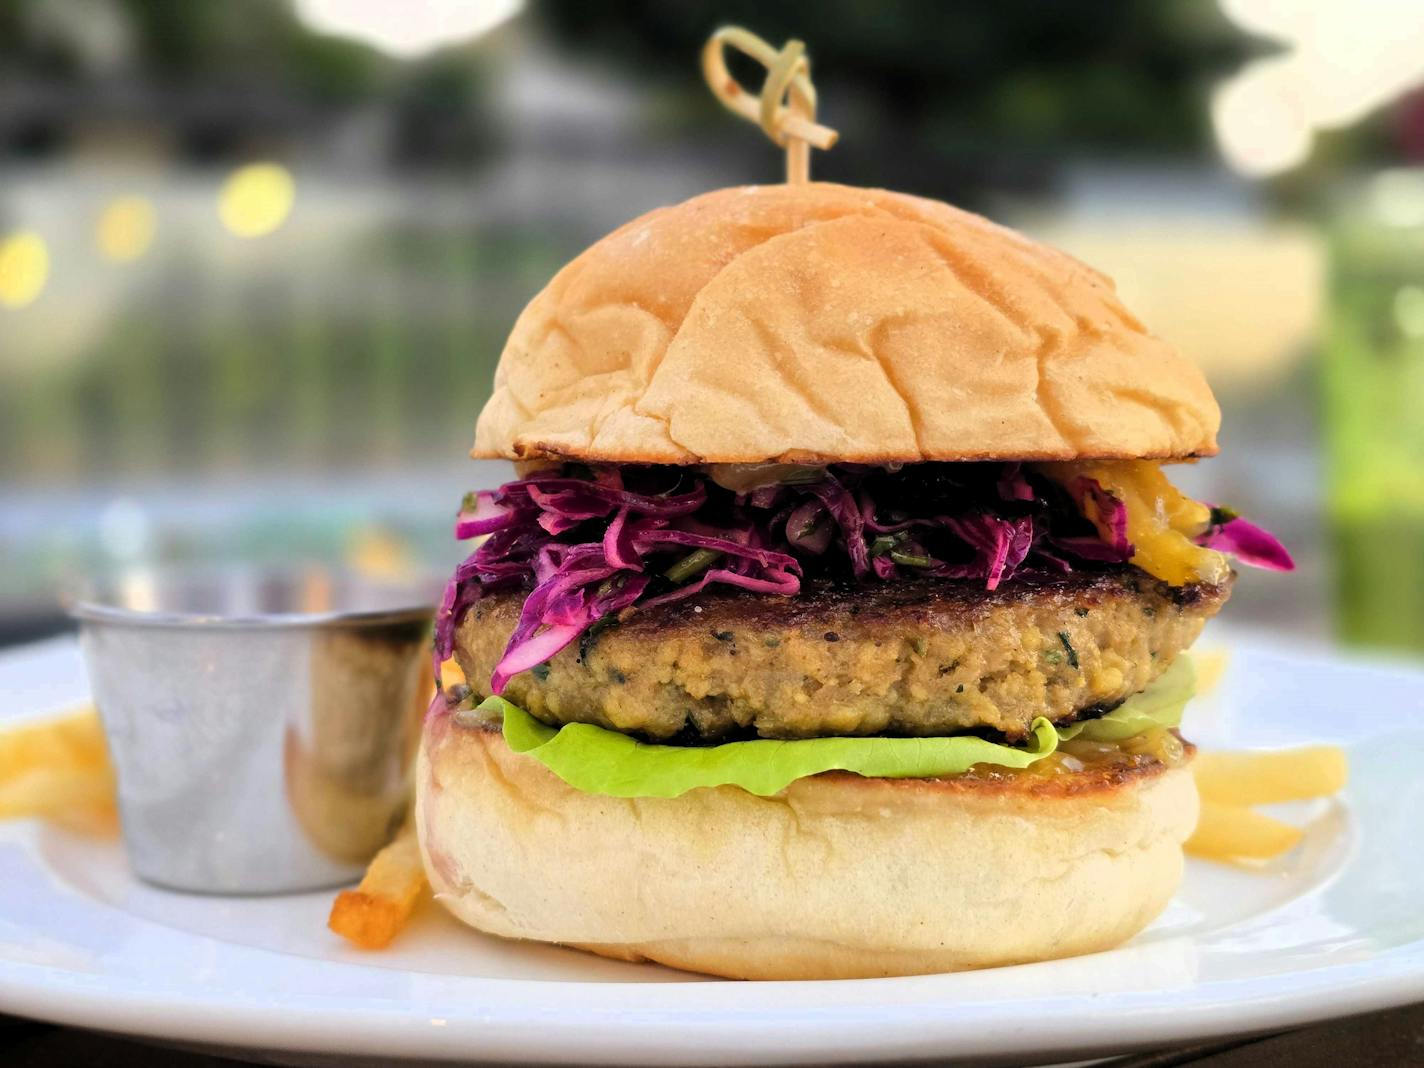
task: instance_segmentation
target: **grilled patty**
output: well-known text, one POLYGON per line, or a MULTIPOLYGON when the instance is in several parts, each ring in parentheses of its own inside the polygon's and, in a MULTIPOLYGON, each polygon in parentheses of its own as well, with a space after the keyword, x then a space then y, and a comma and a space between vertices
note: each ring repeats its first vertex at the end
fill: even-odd
MULTIPOLYGON (((969 583, 926 580, 862 585, 809 579, 791 599, 725 589, 648 610, 634 609, 508 683, 504 695, 547 723, 586 722, 655 739, 754 736, 786 739, 842 735, 941 735, 979 728, 1019 740, 1039 715, 1059 723, 1112 707, 1149 684, 1192 642, 1229 596, 1229 584, 1173 588, 1130 566, 1107 571, 1048 577, 1020 576, 991 592, 969 583)), ((472 689, 482 696, 518 618, 524 594, 506 593, 477 601, 458 629, 456 657, 472 689)))

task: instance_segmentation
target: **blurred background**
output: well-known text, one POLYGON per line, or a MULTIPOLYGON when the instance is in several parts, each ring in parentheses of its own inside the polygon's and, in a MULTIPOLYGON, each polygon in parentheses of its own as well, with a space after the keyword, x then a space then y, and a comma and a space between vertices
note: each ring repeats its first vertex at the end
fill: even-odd
MULTIPOLYGON (((1118 0, 1097 4, 724 0, 242 0, 0 0, 0 645, 62 629, 54 590, 69 576, 157 560, 346 560, 373 571, 454 564, 451 518, 465 489, 501 481, 505 470, 464 459, 503 339, 524 303, 580 248, 636 214, 720 185, 781 180, 782 153, 710 98, 697 67, 698 47, 716 25, 737 21, 776 43, 799 35, 812 55, 822 120, 842 131, 841 144, 812 160, 817 178, 903 189, 969 206, 1065 247, 1114 275, 1130 307, 1204 366, 1224 407, 1223 456, 1180 472, 1179 481, 1202 499, 1234 504, 1281 535, 1302 565, 1296 575, 1243 574, 1232 617, 1309 638, 1424 652, 1424 169, 1424 5, 1406 0, 1118 0)), ((733 67, 754 88, 760 72, 733 67)))

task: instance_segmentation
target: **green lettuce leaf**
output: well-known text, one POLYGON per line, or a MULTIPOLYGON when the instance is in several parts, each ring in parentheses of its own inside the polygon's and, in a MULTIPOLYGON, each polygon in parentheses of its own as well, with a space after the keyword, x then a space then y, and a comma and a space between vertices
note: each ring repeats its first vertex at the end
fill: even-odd
POLYGON ((1185 706, 1195 692, 1195 672, 1190 656, 1182 655, 1148 688, 1124 701, 1118 708, 1099 718, 1061 726, 1056 729, 1060 739, 1064 741, 1079 737, 1093 741, 1108 742, 1121 741, 1155 728, 1178 726, 1185 706))
POLYGON ((650 744, 589 723, 550 727, 503 698, 490 696, 478 708, 484 715, 502 715, 504 739, 513 751, 537 759, 570 786, 587 793, 618 797, 675 797, 697 788, 733 785, 760 796, 775 795, 797 779, 836 769, 882 778, 933 778, 959 775, 978 763, 1023 769, 1053 753, 1061 740, 1079 736, 1102 741, 1119 740, 1158 726, 1175 726, 1192 691, 1193 675, 1189 661, 1182 656, 1157 682, 1100 719, 1056 729, 1045 717, 1034 720, 1028 744, 1018 748, 967 735, 929 738, 839 737, 787 741, 760 739, 696 747, 650 744))

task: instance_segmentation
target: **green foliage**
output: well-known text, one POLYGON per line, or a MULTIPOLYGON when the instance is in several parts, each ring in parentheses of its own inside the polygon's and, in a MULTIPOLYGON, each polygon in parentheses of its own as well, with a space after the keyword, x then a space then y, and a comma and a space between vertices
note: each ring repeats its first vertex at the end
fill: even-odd
MULTIPOLYGON (((466 52, 455 63, 438 56, 420 63, 397 64, 366 45, 340 37, 312 33, 297 18, 289 0, 108 0, 128 41, 132 77, 168 90, 197 85, 228 90, 254 88, 283 101, 336 107, 378 99, 409 84, 418 87, 409 96, 416 106, 439 107, 447 117, 467 114, 478 85, 478 63, 466 52), (433 78, 441 90, 428 98, 421 86, 433 78)), ((83 79, 82 65, 65 40, 41 29, 41 0, 0 0, 0 57, 6 57, 8 72, 43 78, 83 79)))
POLYGON ((806 39, 823 99, 853 100, 868 113, 859 125, 872 130, 887 122, 906 137, 927 137, 947 152, 979 147, 1040 152, 1053 147, 1131 150, 1143 148, 1204 149, 1208 142, 1202 89, 1210 80, 1235 68, 1254 48, 1209 5, 1191 0, 1118 0, 1102 3, 1054 3, 1041 0, 999 0, 991 4, 913 0, 825 0, 815 5, 739 0, 612 0, 594 5, 572 0, 545 0, 539 9, 570 47, 616 55, 630 68, 689 82, 699 46, 717 24, 739 23, 777 44, 791 36, 806 39))

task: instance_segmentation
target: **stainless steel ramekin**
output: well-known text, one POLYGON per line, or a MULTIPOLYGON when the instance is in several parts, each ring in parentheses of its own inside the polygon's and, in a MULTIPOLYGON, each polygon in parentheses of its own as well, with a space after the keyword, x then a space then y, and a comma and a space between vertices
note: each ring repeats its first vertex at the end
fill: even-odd
POLYGON ((140 878, 171 888, 209 893, 270 893, 318 889, 354 879, 405 814, 409 771, 430 671, 428 654, 434 592, 423 583, 392 585, 313 567, 282 572, 136 572, 115 579, 72 600, 88 671, 117 772, 120 814, 130 863, 140 878))

